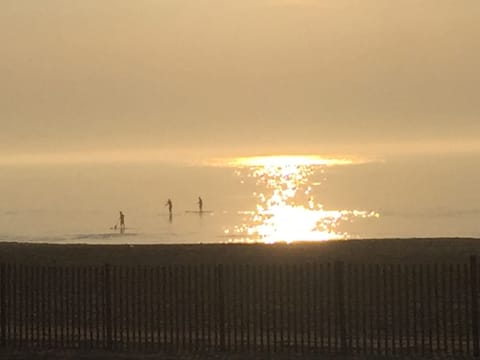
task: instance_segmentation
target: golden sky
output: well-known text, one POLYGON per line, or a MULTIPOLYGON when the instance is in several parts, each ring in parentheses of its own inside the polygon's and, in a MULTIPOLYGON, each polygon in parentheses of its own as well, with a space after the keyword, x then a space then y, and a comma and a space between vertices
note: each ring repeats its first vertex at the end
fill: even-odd
POLYGON ((0 157, 34 154, 134 151, 208 150, 212 154, 232 152, 254 153, 263 152, 356 153, 370 148, 373 152, 424 149, 479 151, 480 127, 480 3, 476 0, 425 0, 419 1, 347 0, 135 0, 1 0, 0 5, 0 157))

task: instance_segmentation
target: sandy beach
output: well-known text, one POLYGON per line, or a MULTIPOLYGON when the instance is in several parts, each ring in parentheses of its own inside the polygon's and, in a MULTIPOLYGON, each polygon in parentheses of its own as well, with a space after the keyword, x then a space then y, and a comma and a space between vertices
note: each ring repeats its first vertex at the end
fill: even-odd
POLYGON ((108 263, 114 265, 221 264, 276 264, 343 261, 353 263, 459 263, 468 261, 469 255, 480 255, 480 239, 454 238, 430 239, 377 239, 333 241, 314 243, 300 243, 267 245, 262 244, 242 245, 233 244, 177 245, 66 245, 15 243, 0 243, 0 262, 47 265, 95 265, 108 263))

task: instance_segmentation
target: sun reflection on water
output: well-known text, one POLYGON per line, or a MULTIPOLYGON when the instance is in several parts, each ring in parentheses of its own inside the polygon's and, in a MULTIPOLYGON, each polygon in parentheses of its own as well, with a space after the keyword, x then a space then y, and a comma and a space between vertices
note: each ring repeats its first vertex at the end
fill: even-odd
POLYGON ((344 159, 328 159, 312 156, 276 156, 272 157, 237 158, 230 164, 236 168, 236 173, 243 181, 254 181, 257 188, 264 190, 252 193, 256 200, 256 209, 244 212, 244 220, 241 224, 225 230, 225 235, 233 242, 261 242, 268 243, 302 241, 320 241, 349 238, 350 234, 339 231, 339 226, 342 222, 350 221, 354 218, 362 218, 379 217, 378 213, 372 211, 356 210, 332 210, 326 209, 315 198, 314 187, 321 185, 322 181, 311 181, 312 175, 325 175, 326 166, 353 164, 354 160, 344 159))

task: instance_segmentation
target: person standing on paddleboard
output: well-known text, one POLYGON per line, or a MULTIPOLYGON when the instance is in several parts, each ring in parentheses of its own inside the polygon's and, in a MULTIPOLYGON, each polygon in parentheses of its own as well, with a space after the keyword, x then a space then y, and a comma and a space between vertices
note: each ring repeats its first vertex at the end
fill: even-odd
POLYGON ((198 200, 199 212, 202 212, 203 210, 203 201, 201 197, 198 197, 198 200))
POLYGON ((168 199, 165 205, 166 206, 168 206, 169 214, 171 217, 173 208, 173 204, 171 200, 171 199, 168 199))
POLYGON ((121 210, 120 213, 119 217, 120 225, 120 233, 122 233, 123 234, 125 230, 125 216, 121 210))

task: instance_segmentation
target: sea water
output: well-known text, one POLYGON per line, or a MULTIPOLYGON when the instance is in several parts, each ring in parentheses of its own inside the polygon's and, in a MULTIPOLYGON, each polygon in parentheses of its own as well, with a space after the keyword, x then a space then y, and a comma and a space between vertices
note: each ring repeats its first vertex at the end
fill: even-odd
POLYGON ((265 242, 324 241, 336 239, 430 237, 480 237, 480 159, 473 155, 426 155, 334 163, 290 161, 256 163, 226 162, 189 164, 185 163, 102 164, 14 165, 2 166, 0 170, 0 241, 107 244, 235 243, 265 242), (125 214, 126 229, 124 235, 119 232, 119 210, 125 214), (174 203, 171 217, 166 204, 168 198, 174 203), (198 197, 203 199, 203 213, 198 212, 198 197))

